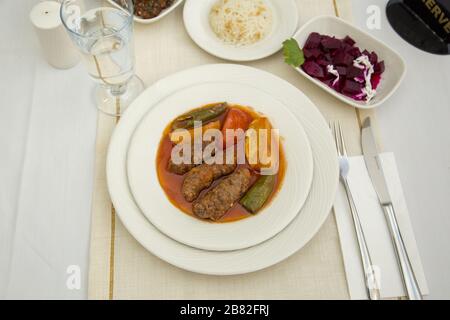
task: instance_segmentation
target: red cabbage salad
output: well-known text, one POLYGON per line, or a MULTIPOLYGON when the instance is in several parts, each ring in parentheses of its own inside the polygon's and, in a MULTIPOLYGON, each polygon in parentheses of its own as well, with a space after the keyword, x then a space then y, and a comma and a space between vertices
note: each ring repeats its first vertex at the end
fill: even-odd
POLYGON ((288 39, 283 43, 283 47, 285 62, 295 67, 299 67, 310 76, 319 80, 340 93, 355 100, 368 103, 373 99, 376 94, 376 90, 380 83, 381 76, 385 69, 384 61, 380 61, 376 53, 365 50, 363 51, 355 45, 355 41, 351 37, 347 36, 343 39, 338 39, 334 37, 313 32, 309 36, 302 50, 295 39, 288 39))

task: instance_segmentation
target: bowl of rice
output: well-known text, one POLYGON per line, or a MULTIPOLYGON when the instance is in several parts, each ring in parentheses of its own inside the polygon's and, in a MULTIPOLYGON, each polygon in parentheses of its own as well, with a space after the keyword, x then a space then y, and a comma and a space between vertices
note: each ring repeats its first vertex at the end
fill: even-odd
POLYGON ((283 41, 294 34, 298 25, 298 10, 295 0, 204 0, 186 0, 183 15, 184 22, 187 32, 196 44, 211 54, 227 60, 238 61, 249 61, 261 59, 274 54, 282 48, 283 41))

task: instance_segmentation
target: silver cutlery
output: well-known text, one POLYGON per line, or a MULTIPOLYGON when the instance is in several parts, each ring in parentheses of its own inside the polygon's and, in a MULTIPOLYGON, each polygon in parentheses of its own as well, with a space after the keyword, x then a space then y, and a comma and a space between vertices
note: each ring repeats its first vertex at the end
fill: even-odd
POLYGON ((362 130, 362 145, 363 153, 366 165, 375 190, 378 196, 379 201, 384 211, 389 228, 396 253, 407 295, 410 300, 422 300, 422 295, 413 271, 407 251, 403 241, 390 195, 387 186, 383 170, 380 161, 379 154, 373 133, 371 127, 370 118, 367 118, 364 122, 362 130))
POLYGON ((347 178, 350 168, 347 156, 347 152, 344 137, 340 123, 336 121, 330 124, 330 125, 335 141, 338 154, 340 173, 340 177, 345 189, 352 217, 360 251, 360 255, 364 271, 366 288, 368 295, 371 300, 379 300, 381 297, 377 279, 374 271, 372 262, 362 227, 357 209, 350 189, 348 183, 347 178))

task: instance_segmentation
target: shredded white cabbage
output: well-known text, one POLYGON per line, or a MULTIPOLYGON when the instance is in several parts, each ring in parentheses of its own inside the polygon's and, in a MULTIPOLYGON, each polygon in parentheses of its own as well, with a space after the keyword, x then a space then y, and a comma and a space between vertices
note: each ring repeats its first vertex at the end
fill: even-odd
POLYGON ((353 65, 358 68, 363 69, 364 69, 365 85, 366 86, 362 89, 362 93, 365 94, 365 99, 366 103, 370 102, 376 94, 376 90, 372 88, 371 79, 374 72, 374 68, 370 61, 368 56, 366 55, 361 55, 361 56, 355 59, 353 65))
POLYGON ((340 77, 339 73, 338 72, 334 67, 334 66, 330 64, 330 65, 327 66, 327 71, 331 74, 332 74, 336 77, 333 81, 332 85, 334 86, 339 81, 340 77))

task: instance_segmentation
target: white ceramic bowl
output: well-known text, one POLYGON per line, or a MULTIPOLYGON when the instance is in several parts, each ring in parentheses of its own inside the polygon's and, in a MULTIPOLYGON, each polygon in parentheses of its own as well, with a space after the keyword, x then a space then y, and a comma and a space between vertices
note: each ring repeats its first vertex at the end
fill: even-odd
POLYGON ((139 207, 152 224, 169 237, 182 243, 199 249, 217 251, 227 251, 243 249, 256 245, 271 238, 283 230, 297 215, 308 197, 313 175, 313 158, 308 138, 301 124, 286 106, 275 97, 251 86, 224 82, 212 82, 186 88, 170 95, 152 108, 137 127, 130 142, 128 153, 127 168, 130 189, 139 207), (257 214, 245 219, 228 223, 212 223, 200 220, 183 213, 168 200, 159 182, 156 170, 157 147, 160 141, 162 133, 169 122, 189 110, 216 101, 225 101, 253 107, 269 118, 274 128, 278 129, 283 143, 287 165, 284 179, 281 188, 273 200, 257 214))
POLYGON ((396 90, 405 76, 406 70, 406 66, 405 62, 399 54, 382 42, 341 19, 331 16, 321 16, 311 20, 301 27, 294 37, 302 48, 311 32, 315 32, 339 38, 343 38, 348 35, 356 41, 356 45, 362 50, 367 49, 369 52, 374 51, 378 54, 379 59, 385 61, 385 71, 382 75, 382 78, 375 97, 369 103, 354 100, 336 91, 320 81, 310 76, 300 68, 295 68, 298 72, 332 95, 344 102, 357 108, 368 109, 376 107, 385 102, 396 90))
MULTIPOLYGON (((144 19, 139 17, 135 15, 134 17, 134 21, 144 24, 150 24, 154 22, 158 21, 167 15, 171 12, 183 2, 183 0, 175 0, 173 4, 169 7, 165 9, 156 17, 149 19, 144 19)), ((108 0, 111 4, 117 7, 121 7, 113 0, 108 0)))

